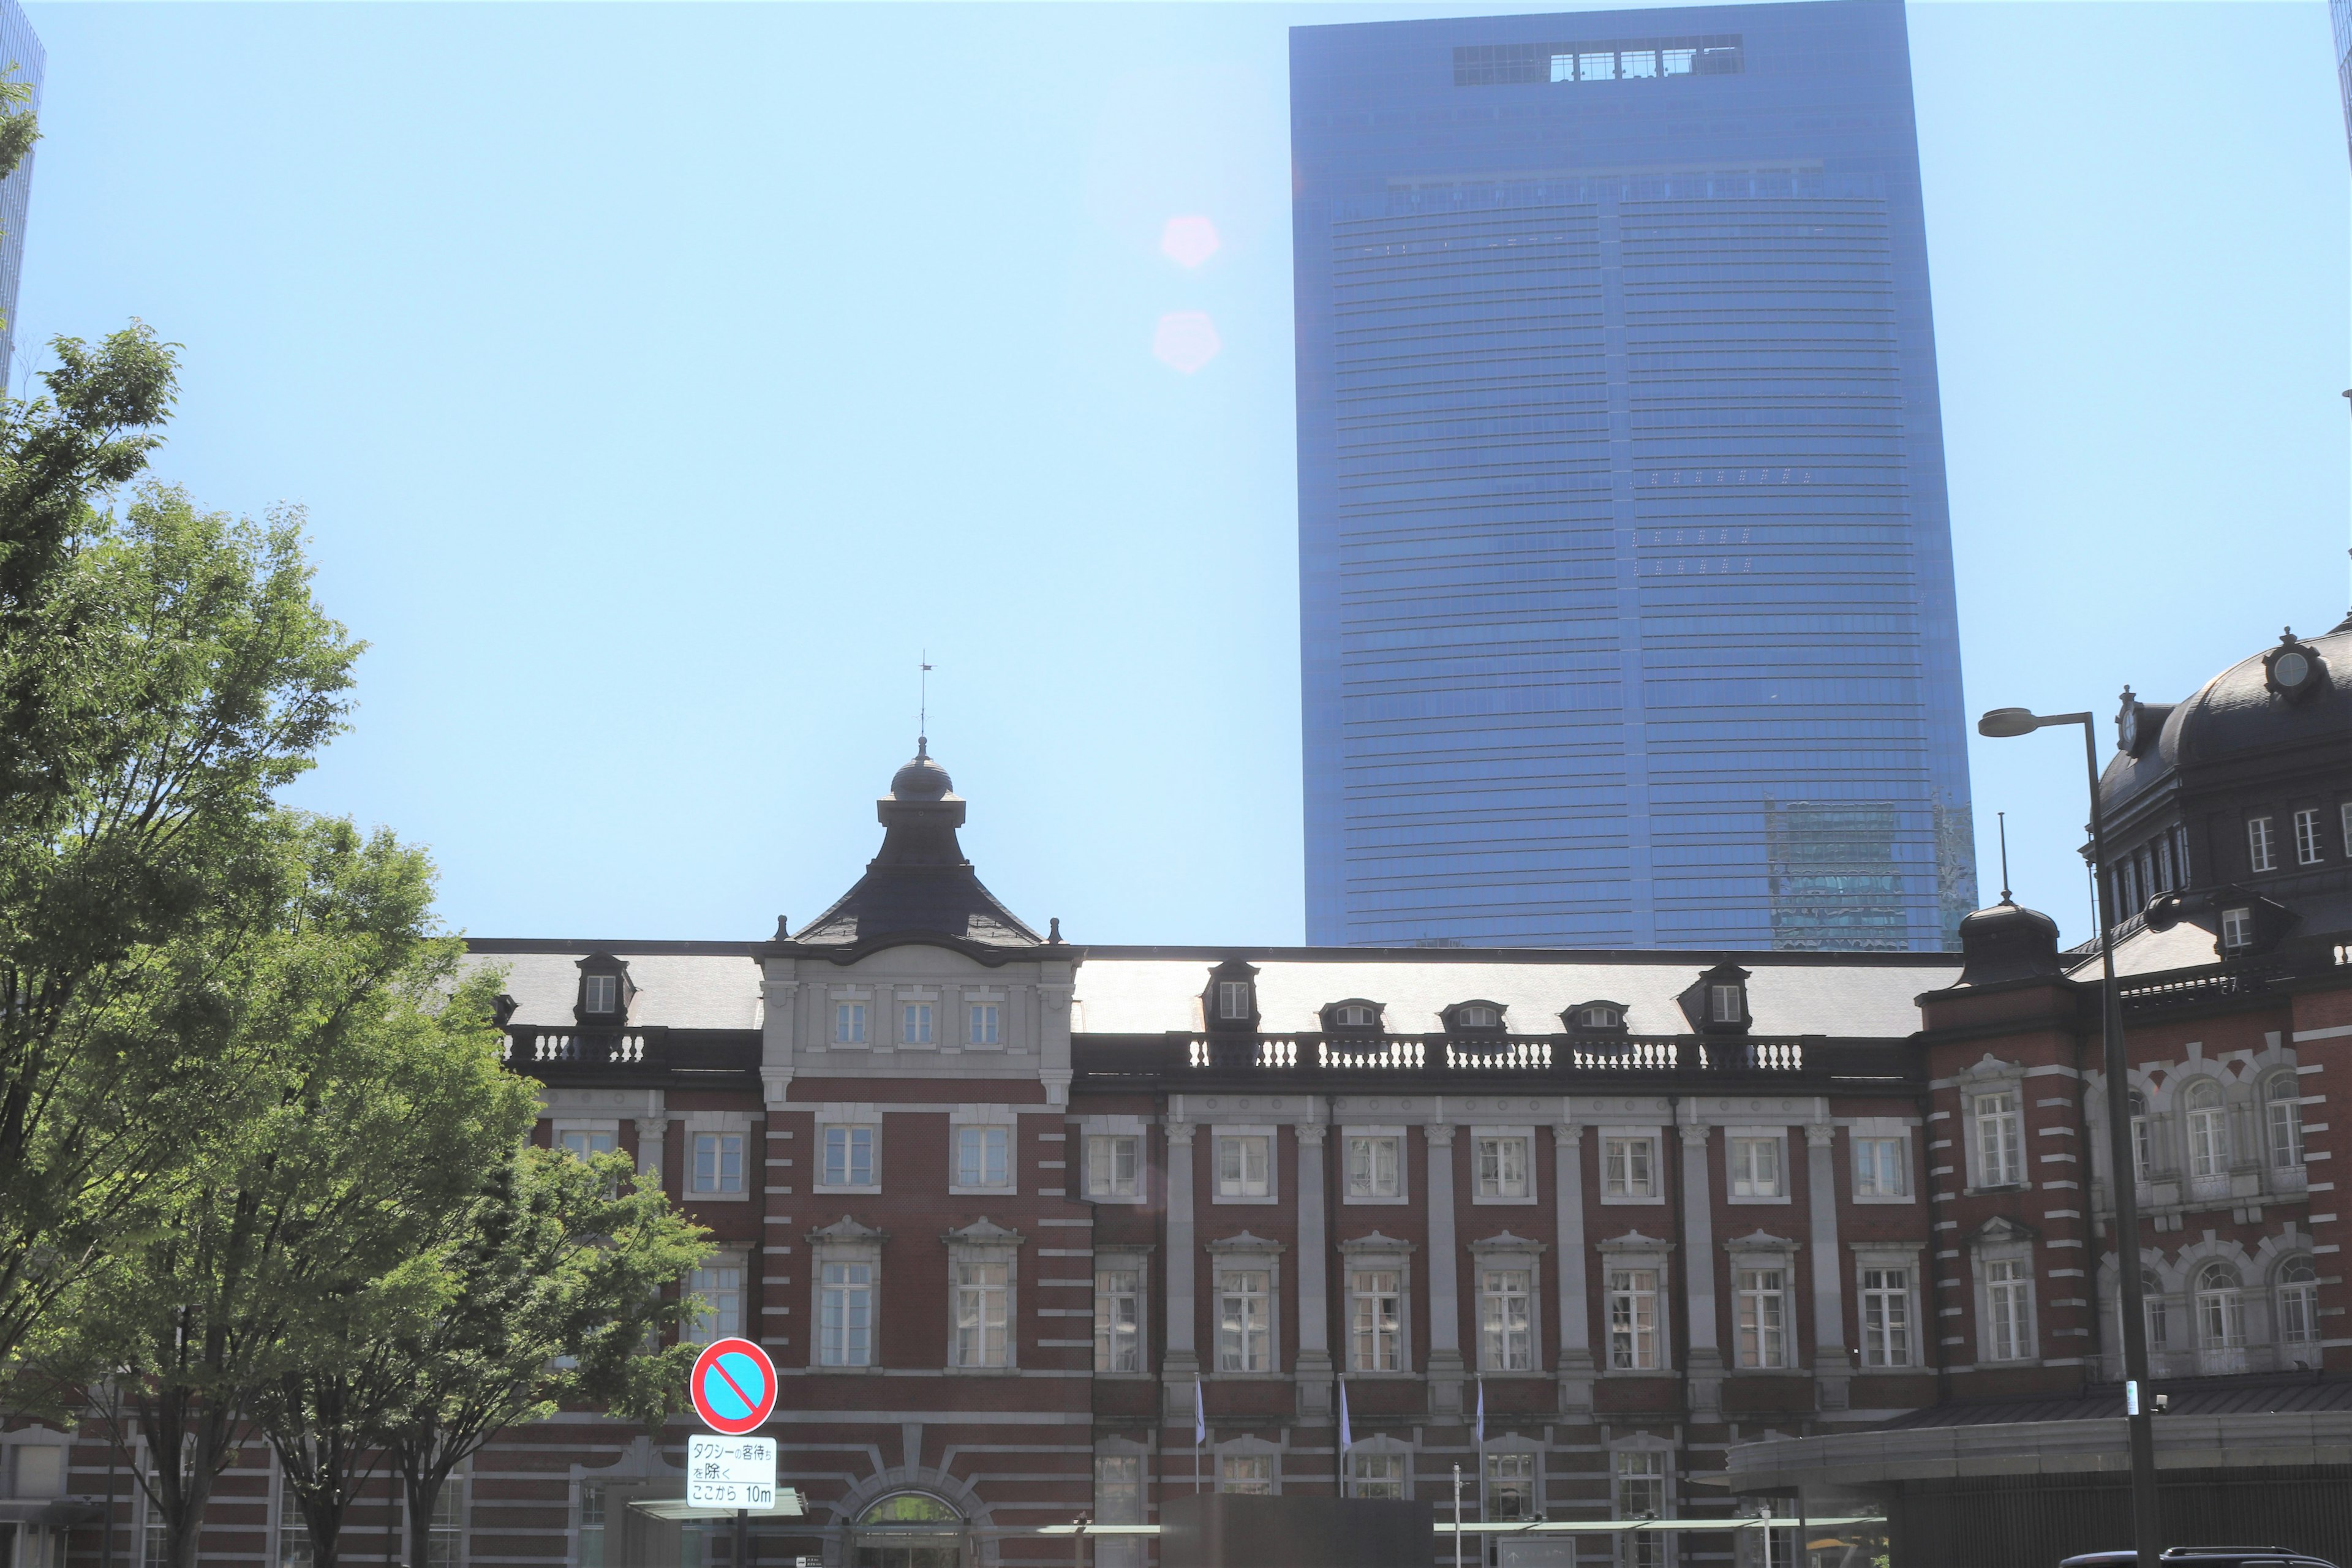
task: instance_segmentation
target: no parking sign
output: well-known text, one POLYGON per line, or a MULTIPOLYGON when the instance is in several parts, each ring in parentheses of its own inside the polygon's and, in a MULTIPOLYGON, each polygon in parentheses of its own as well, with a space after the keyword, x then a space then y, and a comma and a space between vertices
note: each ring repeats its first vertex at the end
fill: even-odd
POLYGON ((697 1414, 712 1430, 730 1436, 751 1432, 764 1423, 774 1409, 779 1385, 772 1361, 760 1346, 745 1339, 727 1338, 709 1343, 698 1357, 690 1378, 689 1395, 697 1414))

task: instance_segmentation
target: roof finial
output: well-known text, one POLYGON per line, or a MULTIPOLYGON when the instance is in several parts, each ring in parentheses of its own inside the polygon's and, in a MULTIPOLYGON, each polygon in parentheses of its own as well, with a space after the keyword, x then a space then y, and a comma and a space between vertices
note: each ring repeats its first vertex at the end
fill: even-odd
POLYGON ((919 654, 919 734, 918 759, 927 758, 927 699, 928 675, 934 667, 928 661, 927 647, 919 654))
POLYGON ((2005 811, 1997 813, 2002 881, 2001 903, 2006 904, 2012 902, 2006 847, 2005 811))

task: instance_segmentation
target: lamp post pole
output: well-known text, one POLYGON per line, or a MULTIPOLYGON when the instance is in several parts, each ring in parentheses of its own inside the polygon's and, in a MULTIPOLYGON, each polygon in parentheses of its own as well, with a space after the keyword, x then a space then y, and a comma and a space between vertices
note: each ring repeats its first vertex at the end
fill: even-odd
POLYGON ((2101 1017, 2102 1061, 2105 1085, 2111 1187, 2115 1205, 2114 1234, 2126 1381, 2126 1414, 2130 1461, 2132 1516, 2138 1568, 2159 1568, 2161 1524, 2158 1500, 2139 1244, 2136 1162, 2131 1141, 2128 1077, 2113 950, 2114 926, 2122 914, 2114 909, 2092 717, 2088 712, 2040 716, 2021 709, 2000 709, 1986 713, 1978 723, 1980 734, 2003 739, 2053 726, 2079 725, 2083 730, 2089 802, 2095 917, 2102 963, 2101 1017))

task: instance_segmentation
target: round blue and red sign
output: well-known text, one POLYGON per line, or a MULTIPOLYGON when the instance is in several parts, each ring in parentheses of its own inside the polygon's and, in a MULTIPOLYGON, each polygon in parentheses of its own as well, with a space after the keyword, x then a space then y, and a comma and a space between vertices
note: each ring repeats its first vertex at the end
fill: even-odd
POLYGON ((779 1384, 772 1360, 761 1347, 746 1339, 730 1338, 715 1341, 702 1351, 693 1368, 688 1390, 696 1413, 712 1430, 730 1436, 752 1432, 766 1421, 775 1406, 779 1384))

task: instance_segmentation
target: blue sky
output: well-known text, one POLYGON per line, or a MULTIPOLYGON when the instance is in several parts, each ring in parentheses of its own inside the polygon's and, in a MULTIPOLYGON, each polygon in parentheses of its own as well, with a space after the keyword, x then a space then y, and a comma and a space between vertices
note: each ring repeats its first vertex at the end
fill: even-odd
MULTIPOLYGON (((758 937, 830 901, 873 853, 872 800, 913 744, 919 651, 930 650, 933 745, 972 803, 966 847, 1013 909, 1084 942, 1296 942, 1301 933, 1286 51, 1290 25, 1559 6, 33 4, 49 58, 17 341, 101 332, 137 314, 186 348, 185 395, 156 471, 226 510, 307 506, 324 600, 368 641, 357 723, 296 795, 432 846, 449 922, 481 935, 758 937), (1205 314, 1219 352, 1189 374, 1153 357, 1160 321, 1205 314), (1191 268, 1160 250, 1169 218, 1208 217, 1220 247, 1191 268)), ((2347 159, 2323 4, 1947 4, 1910 10, 1969 707, 2112 708, 2121 685, 2169 700, 2278 635, 2333 626, 2347 606, 2347 159)), ((1994 889, 1993 813, 2008 810, 2017 892, 2083 935, 2082 785, 2066 740, 1972 742, 1983 885, 1994 889)))

